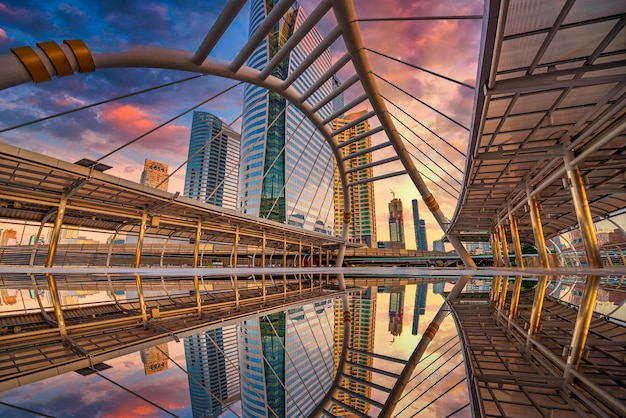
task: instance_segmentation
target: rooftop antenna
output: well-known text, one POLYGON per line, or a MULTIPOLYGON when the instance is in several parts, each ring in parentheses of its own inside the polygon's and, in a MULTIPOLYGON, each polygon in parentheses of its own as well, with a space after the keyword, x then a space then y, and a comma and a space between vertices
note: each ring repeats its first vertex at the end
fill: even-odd
POLYGON ((395 194, 393 190, 391 189, 390 188, 390 192, 392 195, 393 199, 395 199, 395 194))

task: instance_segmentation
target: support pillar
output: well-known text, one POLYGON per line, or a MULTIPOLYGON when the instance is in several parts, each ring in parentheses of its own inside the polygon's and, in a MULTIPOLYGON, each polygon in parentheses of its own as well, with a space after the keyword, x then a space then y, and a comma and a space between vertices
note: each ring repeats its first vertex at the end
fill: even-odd
MULTIPOLYGON (((570 153, 566 153, 564 160, 571 193, 589 265, 596 269, 602 269, 603 265, 591 213, 579 168, 570 164, 574 156, 570 153)), ((596 302, 601 276, 594 275, 587 278, 573 332, 566 365, 565 376, 567 380, 569 376, 569 370, 577 368, 582 357, 592 316, 596 302)))
MULTIPOLYGON (((239 225, 236 225, 235 230, 234 249, 233 262, 233 266, 236 270, 238 262, 239 236, 240 232, 239 231, 239 225)), ((240 302, 240 298, 238 287, 238 275, 235 273, 233 283, 234 287, 235 305, 238 310, 240 302)))
MULTIPOLYGON (((511 267, 508 247, 505 227, 503 223, 502 223, 496 227, 498 232, 500 241, 502 248, 502 252, 504 264, 504 267, 510 268, 511 267)), ((503 311, 505 307, 508 289, 509 277, 510 276, 506 275, 502 277, 501 289, 499 295, 499 302, 497 305, 499 310, 503 311)))
MULTIPOLYGON (((195 239, 193 258, 193 267, 194 269, 198 268, 199 251, 200 241, 202 230, 201 228, 202 222, 200 218, 197 223, 195 239)), ((199 279, 197 273, 194 276, 194 285, 195 295, 197 310, 198 315, 201 315, 202 310, 201 299, 199 284, 199 279)))
POLYGON ((233 263, 233 267, 237 269, 238 260, 238 256, 239 236, 239 227, 240 226, 236 225, 235 233, 234 246, 233 263))
MULTIPOLYGON (((528 203, 534 237, 540 263, 543 268, 549 268, 549 263, 542 225, 540 217, 539 206, 535 197, 528 197, 528 203)), ((535 292, 528 332, 529 338, 535 336, 539 328, 540 317, 544 300, 547 281, 547 275, 543 275, 538 280, 535 292)), ((531 196, 529 189, 527 191, 528 196, 531 196)))
MULTIPOLYGON (((300 237, 299 241, 298 260, 298 268, 302 270, 302 240, 300 237)), ((302 272, 298 273, 298 286, 299 294, 302 294, 302 272)))
MULTIPOLYGON (((500 243, 499 239, 499 235, 496 229, 494 229, 491 236, 492 238, 492 249, 494 261, 494 267, 498 268, 502 266, 502 257, 500 243)), ((502 276, 497 274, 493 279, 492 288, 492 301, 494 306, 498 306, 502 276)))
POLYGON ((266 301, 267 296, 266 287, 266 279, 265 275, 264 270, 266 266, 266 232, 267 231, 263 230, 262 243, 262 257, 261 264, 262 272, 261 276, 262 282, 262 298, 264 304, 266 301))
MULTIPOLYGON (((140 227, 133 266, 135 268, 139 268, 142 248, 145 232, 147 221, 147 212, 144 208, 142 215, 140 227)), ((147 325, 147 314, 145 300, 142 287, 141 277, 139 274, 135 274, 136 284, 138 294, 141 313, 143 325, 147 325)))
MULTIPOLYGON (((512 213, 509 213, 509 217, 512 240, 513 242, 516 260, 516 267, 520 269, 524 269, 524 264, 518 227, 518 217, 512 213)), ((516 278, 510 306, 509 318, 512 320, 516 318, 518 309, 520 293, 521 294, 522 276, 517 274, 516 278)))
MULTIPOLYGON (((67 201, 67 196, 62 196, 59 203, 53 228, 45 264, 48 269, 54 265, 54 259, 63 222, 67 201)), ((64 319, 61 303, 61 299, 56 284, 56 280, 52 274, 46 274, 47 282, 51 297, 58 329, 61 337, 65 337, 67 335, 67 331, 64 319)))
MULTIPOLYGON (((311 242, 310 247, 310 258, 309 256, 310 262, 310 266, 308 267, 313 267, 314 261, 314 251, 313 242, 311 242)), ((309 275, 310 279, 310 288, 312 292, 314 285, 314 274, 312 273, 309 275)))
MULTIPOLYGON (((283 268, 287 268, 287 241, 286 234, 284 235, 283 244, 283 268)), ((283 296, 286 300, 287 294, 287 275, 283 273, 283 296)))

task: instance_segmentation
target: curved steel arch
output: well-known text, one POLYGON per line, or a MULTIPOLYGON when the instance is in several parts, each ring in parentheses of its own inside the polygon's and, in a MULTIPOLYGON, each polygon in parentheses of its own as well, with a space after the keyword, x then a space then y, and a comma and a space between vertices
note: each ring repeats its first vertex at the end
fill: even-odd
MULTIPOLYGON (((299 100, 300 96, 294 87, 283 88, 283 80, 270 75, 263 79, 260 77, 261 71, 243 65, 234 73, 230 68, 230 63, 215 63, 206 58, 201 65, 193 62, 193 52, 175 49, 151 46, 138 46, 126 51, 91 53, 82 42, 83 41, 64 41, 64 45, 58 45, 74 72, 91 72, 99 68, 154 68, 184 71, 217 76, 256 85, 279 94, 300 110, 314 125, 322 135, 331 148, 337 164, 342 186, 343 196, 349 196, 345 164, 336 142, 331 135, 331 130, 313 110, 312 106, 299 100), (71 42, 83 44, 82 53, 91 55, 94 67, 84 71, 84 64, 76 54, 76 49, 66 45, 71 42)), ((56 62, 38 45, 37 52, 29 47, 13 48, 13 54, 0 54, 0 90, 31 82, 37 83, 51 80, 53 75, 72 75, 71 71, 61 73, 56 67, 56 62), (14 51, 29 48, 36 57, 30 56, 30 62, 14 51), (41 59, 42 56, 48 57, 51 62, 41 59), (40 66, 35 63, 38 57, 40 66), (33 68, 41 72, 34 73, 33 68), (27 67, 28 61, 32 64, 27 67)), ((349 225, 345 216, 342 228, 342 239, 347 239, 349 225)), ((350 199, 344 199, 344 213, 351 214, 350 199)), ((340 249, 337 265, 341 265, 345 248, 345 243, 340 249)))

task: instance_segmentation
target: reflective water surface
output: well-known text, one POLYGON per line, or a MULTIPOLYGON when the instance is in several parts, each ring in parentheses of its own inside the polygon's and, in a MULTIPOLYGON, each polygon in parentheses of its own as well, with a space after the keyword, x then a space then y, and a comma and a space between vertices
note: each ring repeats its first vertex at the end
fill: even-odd
MULTIPOLYGON (((307 416, 330 388, 342 343, 343 311, 341 300, 330 297, 248 317, 237 323, 200 332, 112 359, 88 369, 63 374, 3 392, 0 403, 0 417, 52 416, 56 417, 267 416, 307 416)), ((352 329, 351 348, 402 360, 408 359, 431 320, 442 304, 444 292, 451 289, 452 282, 411 278, 366 280, 362 289, 349 292, 352 329)), ((427 416, 471 416, 462 353, 454 322, 450 316, 444 322, 414 374, 396 411, 401 416, 412 416, 423 413, 427 416)), ((392 377, 370 372, 367 368, 400 374, 404 364, 383 358, 373 358, 353 353, 347 360, 367 367, 348 366, 349 374, 374 384, 369 387, 354 382, 352 391, 375 401, 384 402, 387 395, 375 385, 392 388, 396 380, 392 377)), ((107 304, 134 300, 138 295, 127 287, 105 290, 79 288, 59 291, 64 306, 107 304)), ((0 290, 2 316, 39 310, 39 304, 50 306, 48 291, 5 287, 0 290)), ((626 295, 608 282, 600 291, 596 311, 624 321, 626 295)), ((550 282, 547 293, 575 305, 581 297, 583 285, 574 281, 555 280, 550 282)), ((192 295, 187 282, 175 284, 156 283, 145 291, 147 298, 169 298, 192 295)), ((341 401, 370 416, 377 416, 379 409, 346 395, 341 401)), ((471 292, 488 292, 491 288, 491 280, 471 280, 466 289, 471 292)), ((335 409, 334 414, 346 416, 346 411, 335 409)), ((20 328, 2 332, 21 332, 20 328)), ((209 285, 214 291, 220 285, 209 285)))

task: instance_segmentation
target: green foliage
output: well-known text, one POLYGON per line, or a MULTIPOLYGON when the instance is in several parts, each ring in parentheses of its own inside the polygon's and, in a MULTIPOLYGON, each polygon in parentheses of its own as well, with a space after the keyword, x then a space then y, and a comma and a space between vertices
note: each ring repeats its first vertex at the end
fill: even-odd
POLYGON ((522 254, 537 254, 537 249, 533 246, 529 244, 523 243, 522 245, 521 243, 521 248, 522 254))

